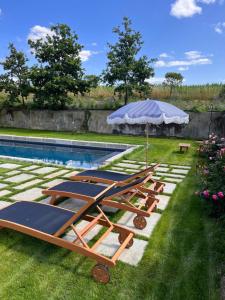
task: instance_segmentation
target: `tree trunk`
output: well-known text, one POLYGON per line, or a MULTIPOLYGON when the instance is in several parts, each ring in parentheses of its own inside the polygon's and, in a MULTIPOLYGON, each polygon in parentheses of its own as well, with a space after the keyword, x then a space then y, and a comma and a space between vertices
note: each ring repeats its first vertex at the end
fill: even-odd
POLYGON ((126 87, 125 91, 125 95, 124 98, 125 102, 125 106, 128 102, 128 89, 126 87))
POLYGON ((171 98, 173 90, 173 86, 171 84, 170 89, 170 98, 171 98))
POLYGON ((22 97, 22 106, 25 107, 25 100, 23 96, 22 97))

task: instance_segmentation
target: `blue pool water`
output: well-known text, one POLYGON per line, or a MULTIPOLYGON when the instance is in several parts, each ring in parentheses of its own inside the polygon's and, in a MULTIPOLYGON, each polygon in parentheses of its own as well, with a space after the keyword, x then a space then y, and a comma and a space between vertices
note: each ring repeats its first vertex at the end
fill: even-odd
POLYGON ((118 149, 110 149, 90 147, 76 146, 59 145, 42 143, 24 142, 18 141, 6 141, 0 140, 0 155, 28 159, 32 159, 39 160, 44 162, 80 168, 91 168, 98 167, 102 162, 111 157, 123 151, 124 150, 118 149))

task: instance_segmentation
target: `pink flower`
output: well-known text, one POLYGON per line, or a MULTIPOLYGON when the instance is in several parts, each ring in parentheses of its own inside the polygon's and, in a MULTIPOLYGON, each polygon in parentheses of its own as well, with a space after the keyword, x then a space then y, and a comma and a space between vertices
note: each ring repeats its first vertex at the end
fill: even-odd
POLYGON ((218 198, 216 194, 213 194, 212 197, 212 198, 215 202, 218 198))
POLYGON ((204 190, 206 191, 203 191, 203 195, 205 198, 209 198, 210 195, 208 190, 204 190))
POLYGON ((225 141, 225 138, 221 138, 221 141, 225 141))
POLYGON ((204 175, 208 175, 209 174, 209 170, 208 169, 204 169, 203 172, 204 175))
POLYGON ((223 199, 224 197, 224 196, 223 192, 218 192, 217 194, 220 199, 223 199))

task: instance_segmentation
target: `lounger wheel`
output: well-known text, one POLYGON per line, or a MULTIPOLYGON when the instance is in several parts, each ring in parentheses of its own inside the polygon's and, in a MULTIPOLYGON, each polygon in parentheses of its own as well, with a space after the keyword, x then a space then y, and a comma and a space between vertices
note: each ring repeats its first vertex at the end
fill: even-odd
MULTIPOLYGON (((124 241, 127 237, 127 235, 121 232, 118 237, 119 243, 122 244, 123 244, 124 241)), ((134 240, 133 242, 133 237, 128 243, 125 248, 130 249, 128 248, 132 247, 134 240)))
POLYGON ((145 228, 147 224, 147 222, 145 218, 145 217, 137 215, 133 220, 133 223, 135 227, 136 228, 141 230, 145 228))
POLYGON ((110 281, 110 275, 109 270, 107 266, 102 264, 96 264, 92 269, 92 275, 95 280, 96 281, 101 283, 106 284, 110 281))

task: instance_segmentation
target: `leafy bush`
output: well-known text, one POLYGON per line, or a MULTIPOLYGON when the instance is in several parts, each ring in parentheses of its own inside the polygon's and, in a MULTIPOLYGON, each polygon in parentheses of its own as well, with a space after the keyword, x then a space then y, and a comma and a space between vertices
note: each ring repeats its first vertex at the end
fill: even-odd
POLYGON ((215 217, 219 217, 225 214, 225 142, 224 138, 219 139, 216 135, 212 134, 209 139, 205 141, 201 149, 201 154, 203 157, 203 164, 199 168, 200 177, 199 177, 201 181, 202 191, 199 193, 202 199, 207 203, 210 210, 210 215, 215 217))

